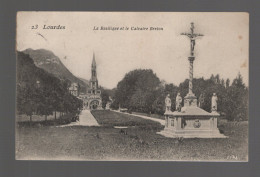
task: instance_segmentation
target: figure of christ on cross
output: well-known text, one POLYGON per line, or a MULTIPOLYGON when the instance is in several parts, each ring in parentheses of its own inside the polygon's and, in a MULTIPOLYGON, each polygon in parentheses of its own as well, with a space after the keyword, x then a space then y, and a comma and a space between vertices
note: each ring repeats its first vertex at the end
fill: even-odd
POLYGON ((205 36, 202 34, 195 34, 194 31, 194 27, 195 29, 194 24, 195 23, 191 22, 191 28, 190 26, 191 32, 189 33, 181 33, 181 35, 185 35, 189 37, 190 38, 191 46, 191 56, 195 55, 194 54, 195 41, 198 36, 205 36))
POLYGON ((204 36, 201 34, 195 34, 194 31, 194 24, 192 21, 190 29, 192 31, 189 33, 181 33, 181 35, 185 35, 189 37, 191 42, 191 55, 192 56, 188 57, 190 63, 189 70, 189 95, 193 95, 192 89, 193 85, 192 86, 193 74, 193 64, 194 58, 195 60, 194 53, 195 41, 198 36, 204 36))

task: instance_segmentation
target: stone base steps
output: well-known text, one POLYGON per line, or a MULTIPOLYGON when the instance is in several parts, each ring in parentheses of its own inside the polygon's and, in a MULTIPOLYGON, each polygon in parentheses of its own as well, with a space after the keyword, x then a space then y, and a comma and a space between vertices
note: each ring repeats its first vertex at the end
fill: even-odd
POLYGON ((168 131, 162 130, 164 131, 158 132, 156 133, 166 137, 173 138, 181 138, 179 137, 186 138, 228 138, 228 137, 218 132, 214 131, 214 133, 208 132, 204 131, 206 132, 201 131, 203 132, 194 132, 194 130, 191 134, 191 132, 186 132, 184 131, 180 133, 180 132, 177 133, 173 131, 170 131, 166 130, 168 131))

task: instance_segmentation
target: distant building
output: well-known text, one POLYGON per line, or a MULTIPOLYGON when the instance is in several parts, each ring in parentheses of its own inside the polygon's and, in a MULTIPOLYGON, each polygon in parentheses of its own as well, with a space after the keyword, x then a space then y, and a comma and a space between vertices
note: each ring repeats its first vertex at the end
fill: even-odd
POLYGON ((102 105, 101 92, 99 85, 98 87, 98 82, 96 68, 95 54, 93 54, 93 58, 91 68, 91 78, 89 84, 90 82, 90 87, 87 91, 86 96, 85 94, 83 101, 85 110, 86 109, 91 109, 89 110, 98 109, 102 109, 102 105))
POLYGON ((77 97, 79 96, 79 84, 77 83, 72 83, 70 87, 68 89, 70 93, 71 94, 77 97))

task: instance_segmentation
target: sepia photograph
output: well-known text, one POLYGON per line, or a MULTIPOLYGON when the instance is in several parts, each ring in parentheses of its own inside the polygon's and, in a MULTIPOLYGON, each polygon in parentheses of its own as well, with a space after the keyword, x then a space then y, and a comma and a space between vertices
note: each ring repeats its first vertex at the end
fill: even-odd
POLYGON ((242 12, 77 12, 19 11, 16 17, 16 89, 15 160, 50 160, 73 161, 181 161, 248 162, 249 116, 249 14, 242 12))

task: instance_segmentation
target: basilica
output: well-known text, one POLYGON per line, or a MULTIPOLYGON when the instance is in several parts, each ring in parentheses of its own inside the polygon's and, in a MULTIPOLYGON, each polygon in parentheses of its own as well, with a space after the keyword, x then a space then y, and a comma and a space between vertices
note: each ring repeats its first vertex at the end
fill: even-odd
POLYGON ((89 82, 90 85, 88 89, 87 88, 87 93, 83 95, 80 95, 80 97, 83 101, 84 109, 90 109, 88 110, 98 109, 102 109, 102 105, 101 92, 100 88, 98 85, 97 72, 96 67, 95 54, 93 54, 93 58, 91 68, 91 78, 89 82))

